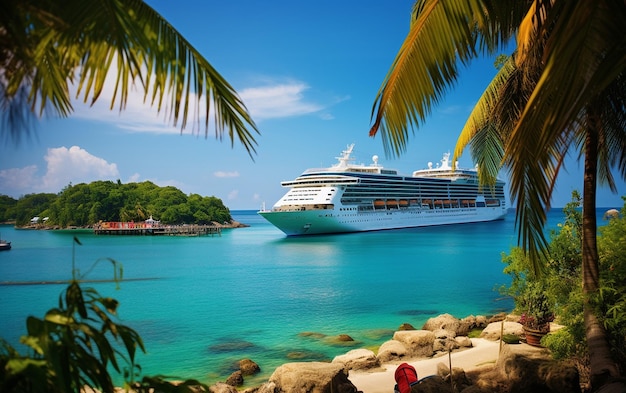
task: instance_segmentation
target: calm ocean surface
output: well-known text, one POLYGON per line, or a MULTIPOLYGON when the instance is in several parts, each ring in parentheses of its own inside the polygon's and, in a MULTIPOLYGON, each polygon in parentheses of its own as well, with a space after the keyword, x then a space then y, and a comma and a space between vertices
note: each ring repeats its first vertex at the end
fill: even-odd
MULTIPOLYGON (((0 236, 13 242, 13 250, 0 253, 0 335, 24 353, 18 337, 25 333, 25 320, 28 315, 42 317, 47 310, 56 306, 59 294, 66 286, 58 284, 7 285, 7 282, 38 282, 71 278, 73 235, 78 236, 83 246, 76 246, 76 266, 84 274, 99 258, 113 258, 123 265, 125 279, 146 279, 123 282, 118 291, 113 283, 83 284, 120 301, 119 315, 121 322, 137 330, 144 340, 147 352, 138 358, 144 374, 195 378, 208 383, 224 380, 233 370, 233 362, 249 357, 260 365, 262 372, 257 381, 266 380, 278 365, 293 361, 327 360, 355 348, 374 347, 388 340, 401 323, 410 323, 419 328, 429 318, 446 312, 458 317, 511 310, 512 302, 501 298, 495 288, 509 281, 502 271, 501 254, 516 244, 513 211, 505 220, 497 222, 302 238, 287 238, 253 211, 232 211, 233 218, 251 227, 223 231, 220 237, 143 237, 97 236, 88 231, 48 231, 16 230, 11 226, 0 226, 0 236), (331 338, 340 334, 348 334, 357 341, 355 346, 339 346, 331 338), (307 336, 304 332, 319 333, 327 337, 307 336)), ((102 261, 88 274, 87 279, 112 279, 113 270, 110 263, 102 261)), ((564 219, 561 209, 553 209, 549 216, 548 228, 554 228, 564 219)), ((605 209, 599 209, 599 225, 605 209)))

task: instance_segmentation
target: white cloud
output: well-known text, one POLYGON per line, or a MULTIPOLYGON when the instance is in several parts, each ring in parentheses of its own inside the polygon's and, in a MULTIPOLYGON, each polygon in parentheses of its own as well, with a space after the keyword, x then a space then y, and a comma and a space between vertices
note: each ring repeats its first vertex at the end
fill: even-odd
POLYGON ((65 146, 57 148, 50 148, 44 158, 47 163, 47 170, 42 179, 42 188, 48 190, 59 190, 70 182, 75 183, 88 182, 96 180, 113 180, 119 177, 119 172, 116 164, 110 164, 105 160, 95 156, 83 149, 77 146, 73 146, 68 149, 65 146))
POLYGON ((44 158, 47 164, 46 171, 42 177, 37 174, 39 168, 35 165, 31 165, 21 168, 13 168, 0 170, 0 188, 3 192, 15 197, 30 193, 49 192, 58 192, 70 183, 74 184, 99 180, 114 180, 119 178, 119 172, 116 164, 108 162, 104 159, 93 155, 78 146, 64 147, 50 148, 44 158))
POLYGON ((215 173, 214 171, 214 176, 220 178, 231 178, 238 177, 240 176, 238 172, 237 171, 231 172, 220 171, 216 171, 215 173))
POLYGON ((91 106, 80 101, 74 104, 75 110, 72 115, 73 117, 113 124, 119 128, 134 132, 145 132, 161 134, 167 133, 172 134, 180 133, 180 128, 174 126, 166 120, 166 111, 159 112, 156 107, 152 107, 149 103, 144 103, 143 98, 143 94, 133 88, 129 93, 127 103, 124 110, 120 111, 117 104, 112 110, 110 107, 110 100, 113 95, 113 90, 109 83, 106 83, 99 100, 91 106))
MULTIPOLYGON (((5 190, 0 193, 8 193, 12 190, 25 190, 27 193, 40 186, 40 182, 36 178, 36 173, 38 169, 36 165, 31 165, 23 168, 13 168, 0 170, 0 189, 5 190)), ((10 194, 15 196, 19 196, 20 192, 18 195, 10 194)))
POLYGON ((135 173, 129 177, 127 181, 129 183, 139 182, 140 181, 140 177, 139 173, 135 173))
POLYGON ((291 82, 264 86, 260 87, 246 88, 240 91, 240 96, 250 112, 253 119, 260 120, 274 118, 290 117, 314 113, 324 109, 321 105, 309 102, 304 97, 304 93, 310 87, 301 82, 291 82))
MULTIPOLYGON (((82 102, 83 94, 73 103, 75 110, 72 116, 79 118, 113 124, 117 127, 131 132, 166 133, 173 134, 180 133, 180 118, 177 126, 173 125, 169 101, 165 96, 161 110, 157 112, 157 107, 150 104, 150 96, 145 103, 143 90, 139 82, 129 89, 127 101, 124 109, 120 112, 119 98, 111 110, 111 98, 114 94, 116 69, 112 67, 102 92, 98 100, 92 105, 82 102)), ((305 115, 321 111, 326 107, 312 102, 303 94, 310 88, 306 83, 298 81, 285 81, 269 80, 265 77, 255 78, 255 83, 263 83, 263 86, 237 89, 237 92, 254 120, 258 122, 265 119, 280 118, 305 115)), ((205 107, 203 102, 196 105, 194 101, 196 95, 191 92, 188 122, 183 132, 200 133, 205 133, 204 119, 205 107), (201 125, 191 121, 199 112, 201 125)), ((346 99, 342 97, 339 101, 346 99)))
POLYGON ((227 197, 229 200, 233 200, 238 198, 239 192, 239 190, 231 190, 233 191, 229 192, 227 197))

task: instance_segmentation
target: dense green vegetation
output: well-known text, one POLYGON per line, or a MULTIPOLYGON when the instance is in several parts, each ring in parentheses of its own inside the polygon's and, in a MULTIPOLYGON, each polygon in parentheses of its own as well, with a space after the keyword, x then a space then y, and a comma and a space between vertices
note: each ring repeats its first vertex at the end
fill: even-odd
MULTIPOLYGON (((581 199, 579 193, 573 192, 573 201, 564 208, 566 218, 557 230, 550 231, 549 256, 545 261, 545 271, 540 274, 535 274, 527 254, 520 248, 514 248, 509 255, 504 255, 503 260, 507 265, 504 272, 512 277, 511 286, 502 288, 503 293, 512 296, 515 301, 516 311, 521 314, 530 312, 538 304, 529 304, 530 298, 542 303, 556 316, 556 322, 566 327, 542 338, 542 344, 551 349, 556 358, 569 358, 577 360, 584 370, 589 366, 589 351, 585 334, 583 311, 585 295, 580 284, 582 280, 582 214, 580 208, 581 199)), ((589 299, 607 332, 614 358, 622 365, 626 364, 626 299, 623 295, 626 291, 626 220, 626 203, 619 217, 613 218, 598 229, 599 234, 598 239, 600 290, 598 296, 589 299)))
POLYGON ((207 224, 213 221, 221 223, 232 221, 229 209, 225 207, 220 199, 215 197, 204 197, 197 194, 186 195, 178 189, 172 186, 160 187, 149 181, 123 184, 119 181, 97 181, 87 184, 68 185, 58 194, 41 193, 25 195, 18 200, 2 195, 0 199, 0 221, 15 220, 17 226, 28 225, 33 217, 48 217, 44 225, 53 227, 88 226, 103 221, 144 221, 151 216, 165 224, 207 224))

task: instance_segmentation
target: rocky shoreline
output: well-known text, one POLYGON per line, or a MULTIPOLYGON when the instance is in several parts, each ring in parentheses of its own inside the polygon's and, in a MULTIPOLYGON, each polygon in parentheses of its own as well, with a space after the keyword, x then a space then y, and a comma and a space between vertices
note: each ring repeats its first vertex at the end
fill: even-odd
POLYGON ((240 368, 223 381, 209 386, 212 393, 260 393, 315 392, 368 393, 391 392, 393 388, 393 371, 401 362, 437 361, 436 371, 430 375, 419 375, 421 382, 413 387, 412 392, 454 392, 473 393, 490 392, 503 393, 544 391, 558 393, 581 392, 580 375, 574 364, 552 360, 549 350, 522 343, 506 343, 500 339, 506 336, 523 337, 523 329, 518 316, 502 314, 492 317, 474 316, 458 319, 447 313, 430 319, 419 330, 408 324, 402 325, 394 334, 392 339, 383 343, 376 353, 369 349, 355 349, 336 357, 330 362, 296 362, 284 364, 275 369, 267 381, 257 386, 240 390, 246 377, 260 372, 259 366, 250 359, 242 359, 240 368), (463 351, 473 354, 474 361, 465 369, 456 367, 452 357, 463 351), (481 353, 475 352, 478 342, 481 348, 490 348, 490 355, 481 362, 481 353), (469 338, 470 332, 480 331, 479 338, 469 338))

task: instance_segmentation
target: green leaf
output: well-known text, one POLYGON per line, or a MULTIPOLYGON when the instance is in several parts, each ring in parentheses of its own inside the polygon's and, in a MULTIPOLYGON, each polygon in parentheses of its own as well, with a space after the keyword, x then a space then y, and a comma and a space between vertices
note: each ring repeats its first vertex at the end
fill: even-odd
POLYGON ((5 370, 10 374, 18 374, 23 372, 31 367, 43 368, 46 364, 46 360, 42 359, 22 358, 13 358, 8 360, 5 366, 5 370))
POLYGON ((61 313, 57 310, 50 310, 45 316, 45 321, 53 323, 59 325, 68 325, 73 323, 74 319, 62 313, 61 313))

